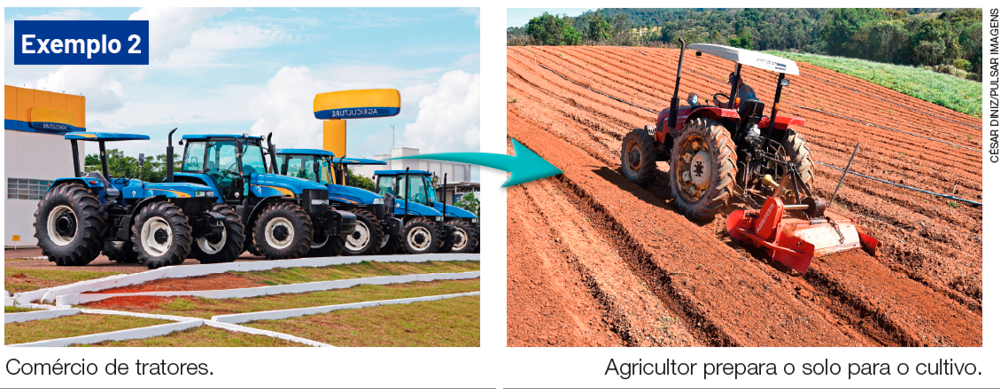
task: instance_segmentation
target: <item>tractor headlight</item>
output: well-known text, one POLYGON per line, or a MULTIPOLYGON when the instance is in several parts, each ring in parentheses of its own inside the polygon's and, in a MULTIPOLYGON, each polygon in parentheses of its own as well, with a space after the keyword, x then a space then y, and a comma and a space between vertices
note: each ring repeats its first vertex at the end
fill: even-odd
POLYGON ((195 197, 215 197, 215 195, 213 191, 195 191, 195 197))
POLYGON ((329 200, 325 199, 312 199, 311 201, 311 205, 327 205, 329 204, 329 200))
POLYGON ((470 223, 472 224, 476 224, 478 221, 478 219, 477 219, 473 218, 475 219, 470 219, 470 223))
POLYGON ((373 204, 380 205, 384 205, 384 202, 382 198, 376 198, 375 200, 374 198, 373 204))
POLYGON ((688 101, 689 105, 693 107, 698 105, 698 97, 696 93, 690 93, 688 96, 688 101))
POLYGON ((441 221, 443 220, 443 216, 437 216, 436 218, 435 216, 435 221, 441 221))

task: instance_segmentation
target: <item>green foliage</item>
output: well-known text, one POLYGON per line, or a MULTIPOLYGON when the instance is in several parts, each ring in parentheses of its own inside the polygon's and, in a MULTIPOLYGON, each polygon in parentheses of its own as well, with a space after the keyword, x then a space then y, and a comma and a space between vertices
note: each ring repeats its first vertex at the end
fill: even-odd
POLYGON ((350 169, 346 169, 347 175, 347 186, 354 187, 367 190, 373 192, 378 192, 375 182, 370 178, 354 174, 350 169))
POLYGON ((600 9, 589 18, 589 28, 586 35, 589 40, 598 43, 604 43, 611 39, 611 24, 604 18, 600 14, 600 9))
POLYGON ((855 77, 892 89, 910 96, 970 115, 981 117, 982 97, 982 83, 961 79, 929 70, 909 66, 893 65, 848 58, 822 56, 809 54, 772 51, 770 53, 797 61, 809 63, 855 77))
POLYGON ((575 28, 571 24, 568 17, 561 17, 552 15, 545 12, 543 15, 533 18, 529 22, 527 28, 527 32, 534 44, 551 46, 570 45, 578 45, 582 43, 583 35, 575 28))
MULTIPOLYGON (((162 182, 166 175, 166 154, 162 154, 155 157, 148 157, 144 159, 144 167, 140 170, 138 166, 138 158, 129 156, 125 156, 123 152, 117 149, 107 150, 109 172, 112 178, 132 177, 147 182, 162 182)), ((102 171, 101 161, 98 154, 90 154, 85 156, 85 171, 102 171)), ((182 161, 180 156, 175 153, 174 160, 175 170, 180 170, 182 161)))
POLYGON ((475 214, 478 218, 480 215, 480 203, 479 199, 475 197, 473 193, 468 193, 455 203, 455 206, 466 210, 475 214))

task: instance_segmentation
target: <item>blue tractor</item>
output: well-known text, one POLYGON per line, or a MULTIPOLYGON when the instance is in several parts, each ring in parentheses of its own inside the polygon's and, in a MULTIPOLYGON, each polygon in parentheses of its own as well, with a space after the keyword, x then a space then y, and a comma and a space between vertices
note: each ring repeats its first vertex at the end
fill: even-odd
MULTIPOLYGON (((348 163, 361 164, 372 160, 336 158, 331 151, 312 149, 277 149, 277 172, 283 175, 300 178, 326 185, 329 191, 329 200, 336 209, 353 213, 358 218, 354 231, 347 239, 343 253, 347 255, 370 255, 378 253, 390 240, 398 243, 403 221, 394 217, 392 213, 386 211, 392 209, 394 200, 391 195, 382 196, 363 189, 346 186, 340 169, 335 176, 333 168, 348 163)), ((382 160, 373 162, 384 164, 382 160)))
MULTIPOLYGON (((84 132, 71 132, 64 136, 72 144, 75 177, 55 179, 39 203, 35 216, 35 235, 43 254, 60 266, 82 266, 94 260, 102 251, 112 260, 121 263, 143 262, 150 268, 181 264, 187 257, 195 242, 204 241, 214 235, 222 235, 232 224, 225 217, 226 209, 214 207, 215 195, 211 187, 188 183, 150 183, 128 177, 111 178, 104 143, 113 141, 148 140, 148 136, 142 135, 84 132), (100 150, 101 172, 82 172, 79 160, 78 141, 97 142, 100 150)), ((198 258, 205 262, 231 261, 237 258, 232 252, 210 258, 198 258)), ((139 165, 140 171, 145 163, 140 154, 139 165)))
POLYGON ((265 156, 269 156, 270 166, 277 166, 273 146, 267 136, 268 150, 265 155, 262 137, 243 135, 184 135, 181 141, 185 146, 181 171, 169 179, 208 185, 216 193, 218 203, 230 206, 244 223, 245 246, 253 255, 262 255, 269 259, 330 256, 340 255, 346 240, 355 230, 356 218, 353 214, 330 207, 327 187, 316 182, 269 173, 265 156))
MULTIPOLYGON (((376 183, 381 193, 394 193, 399 199, 406 198, 403 202, 411 207, 418 206, 432 209, 439 214, 443 215, 440 231, 444 235, 437 249, 438 252, 473 252, 478 246, 479 229, 477 216, 463 209, 445 204, 438 201, 434 183, 432 179, 433 174, 426 171, 405 169, 407 170, 385 170, 375 171, 376 183)), ((445 176, 445 186, 447 186, 447 176, 445 176)), ((395 208, 400 212, 400 205, 395 208)))

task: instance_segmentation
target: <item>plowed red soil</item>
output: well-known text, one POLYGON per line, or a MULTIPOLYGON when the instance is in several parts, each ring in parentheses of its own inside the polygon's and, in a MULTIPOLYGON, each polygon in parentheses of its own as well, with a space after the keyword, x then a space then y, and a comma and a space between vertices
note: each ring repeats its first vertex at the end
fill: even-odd
POLYGON ((136 285, 132 285, 126 286, 88 293, 129 293, 163 291, 193 291, 216 290, 247 288, 265 286, 264 284, 252 281, 246 278, 236 275, 228 273, 220 273, 202 276, 186 278, 171 278, 159 279, 136 285))
MULTIPOLYGON (((980 346, 982 342, 982 208, 948 202, 940 198, 853 176, 847 178, 837 195, 836 213, 857 219, 860 226, 883 243, 882 255, 876 259, 859 251, 818 258, 804 277, 791 277, 761 253, 732 243, 725 232, 723 215, 708 223, 693 223, 677 213, 669 199, 664 162, 655 183, 643 189, 620 176, 620 142, 627 132, 655 122, 656 114, 614 99, 659 111, 669 105, 679 50, 596 47, 509 47, 508 52, 508 134, 562 170, 565 174, 508 189, 508 345, 516 346, 546 345, 604 345, 612 334, 624 345, 857 346, 980 346), (564 343, 539 342, 542 333, 548 339, 573 339, 564 343), (586 318, 568 327, 570 313, 586 318)), ((844 167, 857 141, 862 146, 850 170, 898 183, 982 201, 982 177, 980 120, 841 74, 800 62, 800 76, 793 76, 782 97, 782 116, 804 117, 806 125, 795 128, 809 143, 815 161, 844 167), (899 131, 870 126, 813 110, 823 111, 899 131)), ((694 92, 703 98, 728 90, 725 80, 733 63, 712 57, 687 56, 679 96, 694 92)), ((744 76, 770 110, 776 80, 773 73, 744 67, 744 76)), ((814 190, 828 199, 841 175, 837 170, 817 165, 814 190)))

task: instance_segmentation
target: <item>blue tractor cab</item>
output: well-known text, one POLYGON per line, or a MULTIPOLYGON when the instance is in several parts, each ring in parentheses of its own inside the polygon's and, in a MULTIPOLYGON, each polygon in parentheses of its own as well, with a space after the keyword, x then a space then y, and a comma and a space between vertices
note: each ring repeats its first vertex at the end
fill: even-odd
MULTIPOLYGON (((376 183, 381 192, 392 192, 410 206, 421 206, 433 209, 442 215, 442 223, 446 234, 442 244, 437 250, 441 252, 473 252, 478 245, 478 218, 473 214, 463 209, 440 202, 438 200, 432 173, 426 171, 405 169, 407 170, 383 170, 375 171, 376 183)), ((447 186, 447 174, 444 178, 444 186, 447 186)))
MULTIPOLYGON (((193 242, 223 232, 225 217, 211 210, 215 195, 209 186, 186 183, 149 183, 130 177, 111 177, 106 150, 107 142, 151 139, 145 135, 89 132, 70 132, 64 138, 71 141, 75 176, 54 180, 39 203, 35 216, 35 236, 44 255, 61 266, 78 266, 88 264, 103 251, 110 260, 125 263, 143 262, 150 268, 181 264, 192 250, 193 242), (79 141, 98 143, 101 172, 84 172, 80 165, 79 141)), ((144 166, 144 157, 140 154, 137 165, 141 173, 144 166)))
POLYGON ((333 167, 335 162, 342 163, 345 158, 336 158, 332 152, 315 149, 278 149, 276 153, 277 163, 277 172, 283 175, 300 178, 326 185, 329 191, 329 198, 332 206, 339 210, 353 213, 357 218, 354 232, 347 238, 344 253, 348 255, 369 255, 377 253, 391 241, 398 242, 402 226, 402 221, 386 210, 392 210, 393 199, 391 195, 382 196, 369 191, 344 185, 343 177, 335 177, 333 167))
POLYGON ((295 258, 309 256, 335 256, 341 253, 346 239, 355 229, 356 217, 351 213, 335 209, 330 206, 327 186, 313 181, 270 173, 268 166, 277 166, 273 146, 268 135, 266 142, 268 147, 265 153, 264 139, 258 136, 218 134, 199 134, 182 136, 185 149, 180 172, 173 175, 174 180, 209 185, 215 193, 218 203, 233 207, 240 220, 245 221, 245 245, 254 255, 262 255, 269 259, 295 258))

